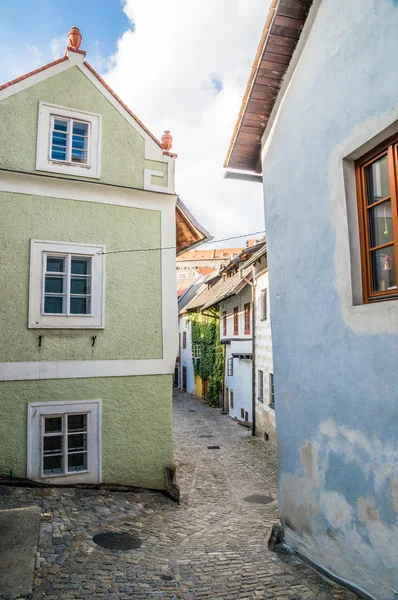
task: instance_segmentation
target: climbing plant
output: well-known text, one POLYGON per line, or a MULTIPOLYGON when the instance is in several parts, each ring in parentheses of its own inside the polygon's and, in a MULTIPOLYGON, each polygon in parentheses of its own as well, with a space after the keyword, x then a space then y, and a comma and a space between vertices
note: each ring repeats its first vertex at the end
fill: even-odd
POLYGON ((215 310, 214 316, 204 316, 203 314, 193 312, 189 314, 189 319, 191 323, 191 334, 192 346, 199 346, 200 350, 200 358, 194 361, 194 373, 202 379, 208 381, 207 401, 218 406, 220 391, 222 386, 223 372, 223 350, 220 341, 220 323, 218 314, 215 310))

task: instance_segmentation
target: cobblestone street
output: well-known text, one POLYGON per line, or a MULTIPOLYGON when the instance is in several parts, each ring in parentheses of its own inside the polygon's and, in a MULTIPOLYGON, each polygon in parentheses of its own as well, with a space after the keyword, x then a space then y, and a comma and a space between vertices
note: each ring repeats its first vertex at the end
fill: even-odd
POLYGON ((250 431, 201 401, 183 393, 177 393, 174 400, 174 419, 178 481, 182 495, 179 506, 158 492, 129 493, 75 489, 49 489, 10 487, 10 494, 0 495, 0 508, 27 506, 35 504, 54 517, 51 522, 42 522, 33 599, 60 600, 91 598, 122 599, 175 598, 198 600, 239 599, 243 598, 289 600, 310 599, 352 599, 352 595, 322 578, 298 559, 271 554, 266 547, 272 524, 277 521, 276 480, 276 451, 273 445, 251 437, 250 431), (93 534, 107 530, 128 532, 142 539, 142 546, 136 550, 124 551, 104 550, 92 541, 93 534), (249 503, 244 498, 257 494, 270 496, 274 499, 268 504, 249 503))

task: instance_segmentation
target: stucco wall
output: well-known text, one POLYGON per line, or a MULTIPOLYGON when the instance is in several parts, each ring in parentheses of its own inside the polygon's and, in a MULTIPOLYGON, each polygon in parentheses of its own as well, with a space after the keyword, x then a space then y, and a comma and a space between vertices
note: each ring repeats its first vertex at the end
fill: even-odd
POLYGON ((273 373, 273 362, 271 332, 271 317, 269 307, 269 278, 268 271, 260 271, 264 265, 264 257, 262 257, 263 263, 256 263, 255 268, 261 272, 258 276, 256 273, 256 286, 255 290, 256 306, 255 316, 256 320, 255 331, 255 358, 256 360, 255 371, 256 398, 258 398, 259 382, 259 370, 263 371, 263 401, 256 399, 256 435, 262 435, 267 434, 268 440, 275 443, 276 439, 275 411, 269 405, 271 401, 270 384, 270 373, 273 373), (267 291, 267 319, 261 320, 261 308, 262 298, 261 293, 265 288, 267 291))
POLYGON ((356 307, 353 302, 346 190, 343 173, 343 158, 397 120, 398 83, 395 58, 398 50, 398 3, 394 0, 322 0, 306 45, 264 150, 263 174, 271 300, 277 422, 278 426, 280 511, 289 542, 314 561, 381 600, 396 598, 398 588, 398 475, 397 424, 398 354, 397 301, 356 307))
POLYGON ((69 108, 102 114, 102 133, 101 182, 140 188, 144 188, 144 168, 164 172, 164 178, 153 180, 156 185, 167 186, 167 163, 144 159, 144 140, 138 133, 76 66, 65 71, 9 97, 0 102, 0 167, 28 172, 35 172, 38 114, 39 102, 42 101, 69 108))
POLYGON ((164 468, 172 464, 173 458, 173 444, 171 414, 171 375, 148 376, 38 381, 19 381, 1 382, 1 403, 3 416, 0 420, 0 440, 7 439, 7 444, 0 444, 0 474, 8 474, 11 469, 16 477, 26 477, 27 419, 27 403, 32 402, 102 399, 102 468, 103 482, 134 485, 157 489, 164 489, 164 468))
POLYGON ((161 238, 160 231, 161 223, 159 211, 95 203, 0 192, 1 251, 0 278, 2 284, 0 291, 0 361, 40 361, 108 359, 146 359, 162 357, 162 319, 161 258, 159 252, 110 254, 106 258, 105 281, 105 330, 28 330, 28 304, 30 239, 36 239, 86 243, 105 244, 107 251, 133 247, 159 247, 161 238), (43 335, 42 346, 38 346, 38 335, 43 335), (91 342, 92 335, 97 335, 94 348, 91 342))
POLYGON ((252 353, 252 339, 251 334, 244 334, 244 304, 251 303, 251 286, 247 285, 241 293, 228 299, 220 303, 220 314, 221 318, 220 329, 220 335, 222 340, 230 339, 230 344, 225 344, 225 384, 234 394, 234 407, 229 406, 229 415, 242 420, 241 409, 248 412, 250 422, 252 418, 252 360, 246 359, 233 358, 233 375, 229 377, 227 368, 228 360, 235 353, 247 354, 252 353), (239 335, 233 335, 233 308, 239 307, 239 335), (227 313, 227 336, 223 336, 223 326, 222 315, 225 310, 227 313))

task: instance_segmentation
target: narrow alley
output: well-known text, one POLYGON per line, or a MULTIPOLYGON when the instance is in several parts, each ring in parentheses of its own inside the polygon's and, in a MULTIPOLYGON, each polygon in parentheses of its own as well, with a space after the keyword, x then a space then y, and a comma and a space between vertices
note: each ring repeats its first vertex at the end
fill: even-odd
POLYGON ((181 488, 181 502, 180 507, 158 492, 113 492, 95 489, 2 487, 0 509, 36 505, 45 513, 52 513, 52 522, 42 521, 32 599, 67 600, 89 598, 123 599, 180 598, 188 600, 253 598, 260 599, 296 600, 300 599, 339 600, 354 598, 351 594, 332 583, 328 582, 296 558, 279 556, 268 551, 267 542, 272 524, 277 521, 276 478, 276 447, 250 436, 250 432, 202 401, 185 393, 176 393, 174 400, 174 424, 178 482, 181 488), (138 537, 143 543, 138 549, 126 551, 107 550, 96 545, 91 538, 102 531, 123 531, 138 537))

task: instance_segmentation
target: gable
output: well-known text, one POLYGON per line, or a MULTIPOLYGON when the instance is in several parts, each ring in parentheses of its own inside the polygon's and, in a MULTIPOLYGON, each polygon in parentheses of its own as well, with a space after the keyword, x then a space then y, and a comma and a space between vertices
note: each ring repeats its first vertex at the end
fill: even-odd
POLYGON ((115 95, 111 96, 104 84, 104 90, 110 98, 100 91, 101 83, 95 85, 83 71, 87 67, 74 65, 70 60, 65 69, 54 74, 53 68, 49 68, 45 77, 38 81, 36 76, 26 79, 23 87, 19 83, 16 92, 10 87, 5 88, 7 97, 0 97, 0 168, 32 173, 36 171, 36 152, 39 102, 43 102, 72 109, 96 113, 102 115, 101 166, 100 182, 109 184, 140 188, 148 187, 145 183, 145 170, 154 171, 164 176, 157 176, 154 184, 168 191, 168 164, 158 143, 149 137, 148 133, 138 121, 136 126, 133 118, 122 105, 117 108, 119 101, 115 95))

